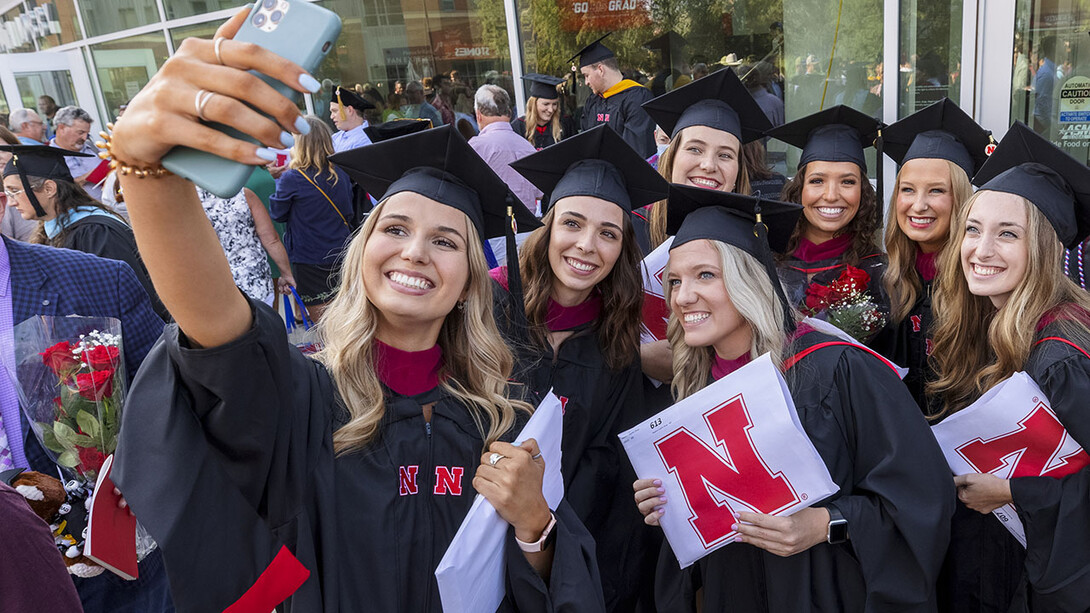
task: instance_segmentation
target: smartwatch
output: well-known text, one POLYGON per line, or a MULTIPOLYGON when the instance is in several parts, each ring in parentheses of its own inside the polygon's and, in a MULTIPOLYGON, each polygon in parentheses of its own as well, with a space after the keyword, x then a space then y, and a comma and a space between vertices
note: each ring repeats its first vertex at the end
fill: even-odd
POLYGON ((536 553, 546 550, 550 546, 555 539, 554 528, 556 524, 555 514, 550 510, 550 520, 542 532, 539 539, 535 542, 530 543, 522 541, 515 536, 516 542, 521 550, 528 553, 536 553))
POLYGON ((830 515, 830 519, 827 530, 827 542, 830 544, 840 544, 849 541, 848 523, 839 509, 831 503, 825 506, 830 515))

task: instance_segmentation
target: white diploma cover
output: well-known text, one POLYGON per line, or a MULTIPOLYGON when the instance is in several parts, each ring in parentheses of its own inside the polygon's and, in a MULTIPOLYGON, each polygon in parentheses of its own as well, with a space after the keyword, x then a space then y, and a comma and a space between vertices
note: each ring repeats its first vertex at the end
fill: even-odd
MULTIPOLYGON (((1029 476, 1045 476, 1057 478, 1076 472, 1090 463, 1090 457, 1068 433, 1051 408, 1048 400, 1030 376, 1023 372, 1018 372, 996 385, 970 406, 951 415, 931 428, 954 474, 989 473, 1004 479, 1029 476)), ((1022 545, 1026 545, 1025 530, 1013 506, 1008 504, 992 512, 1022 545)))
POLYGON ((666 339, 666 330, 670 307, 666 304, 663 284, 665 271, 669 257, 669 250, 674 238, 669 236, 661 245, 645 257, 641 263, 641 276, 643 283, 643 306, 641 326, 641 344, 666 339))
MULTIPOLYGON (((505 546, 509 526, 482 494, 477 494, 473 504, 435 571, 444 612, 496 611, 505 595, 505 546)), ((550 390, 513 443, 519 445, 528 438, 535 438, 546 464, 543 482, 543 494, 550 508, 555 510, 563 498, 563 482, 561 468, 562 410, 559 400, 550 390)))
POLYGON ((753 512, 785 516, 815 504, 839 491, 820 456, 803 430, 784 379, 766 354, 619 436, 640 479, 661 479, 668 502, 660 524, 682 568, 734 540, 737 533, 730 528, 735 522, 732 512, 753 512))

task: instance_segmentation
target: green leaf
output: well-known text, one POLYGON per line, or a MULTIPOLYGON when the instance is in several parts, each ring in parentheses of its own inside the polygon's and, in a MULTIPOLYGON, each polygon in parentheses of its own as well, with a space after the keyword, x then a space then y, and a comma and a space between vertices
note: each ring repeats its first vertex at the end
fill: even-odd
POLYGON ((57 460, 57 464, 70 468, 74 468, 78 465, 79 461, 78 453, 73 448, 60 454, 57 460))
POLYGON ((61 422, 58 421, 53 423, 53 430, 58 442, 67 450, 74 451, 75 447, 73 439, 76 435, 75 430, 61 422))
POLYGON ((83 433, 93 438, 99 438, 101 435, 101 427, 98 421, 94 415, 88 412, 82 411, 76 414, 76 420, 83 433))
POLYGON ((78 447, 88 448, 89 447, 97 447, 99 444, 99 440, 90 436, 82 434, 74 434, 72 442, 78 447))
POLYGON ((65 449, 58 441, 50 424, 40 423, 39 424, 42 428, 41 432, 43 445, 52 452, 59 453, 65 451, 65 449))

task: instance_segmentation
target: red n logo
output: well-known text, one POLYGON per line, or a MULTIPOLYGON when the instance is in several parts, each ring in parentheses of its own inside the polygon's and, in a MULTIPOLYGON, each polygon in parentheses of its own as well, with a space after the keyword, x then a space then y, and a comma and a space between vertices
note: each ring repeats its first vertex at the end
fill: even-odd
POLYGON ((401 466, 399 469, 399 487, 401 496, 413 495, 417 494, 418 490, 416 479, 418 471, 418 466, 414 465, 412 466, 401 466))
POLYGON ((1072 451, 1062 455, 1066 434, 1065 429, 1052 412, 1043 403, 1039 403, 1030 414, 1018 422, 1018 429, 985 441, 978 438, 957 448, 957 452, 980 472, 990 473, 1006 465, 1010 469, 1008 477, 1035 476, 1061 477, 1073 473, 1090 464, 1090 458, 1084 450, 1072 451))
POLYGON ((460 496, 462 492, 462 487, 461 483, 464 470, 464 467, 452 467, 436 466, 434 493, 436 495, 443 495, 448 493, 453 495, 460 496))
POLYGON ((922 327, 922 320, 921 316, 917 315, 913 315, 909 317, 911 322, 913 332, 920 332, 922 327))
POLYGON ((567 396, 560 395, 558 398, 559 402, 560 400, 562 415, 566 415, 566 406, 569 400, 567 396))
POLYGON ((711 548, 732 533, 731 526, 736 522, 730 512, 753 511, 771 514, 796 503, 798 498, 792 486, 781 473, 773 474, 756 449, 750 435, 753 424, 741 394, 708 411, 704 417, 718 447, 724 451, 722 455, 683 427, 654 443, 664 464, 677 477, 692 513, 689 520, 698 533, 705 548, 711 548))

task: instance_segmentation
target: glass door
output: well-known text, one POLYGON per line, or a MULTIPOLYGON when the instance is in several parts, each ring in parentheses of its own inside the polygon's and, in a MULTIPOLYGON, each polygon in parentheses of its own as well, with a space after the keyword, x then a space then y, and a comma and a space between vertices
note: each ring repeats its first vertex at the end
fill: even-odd
MULTIPOLYGON (((24 108, 37 109, 37 102, 40 96, 51 96, 58 106, 78 105, 96 118, 96 126, 102 125, 90 79, 79 50, 60 52, 46 52, 19 54, 13 70, 0 70, 0 85, 10 109, 24 108)), ((101 128, 95 127, 95 133, 101 128)))

